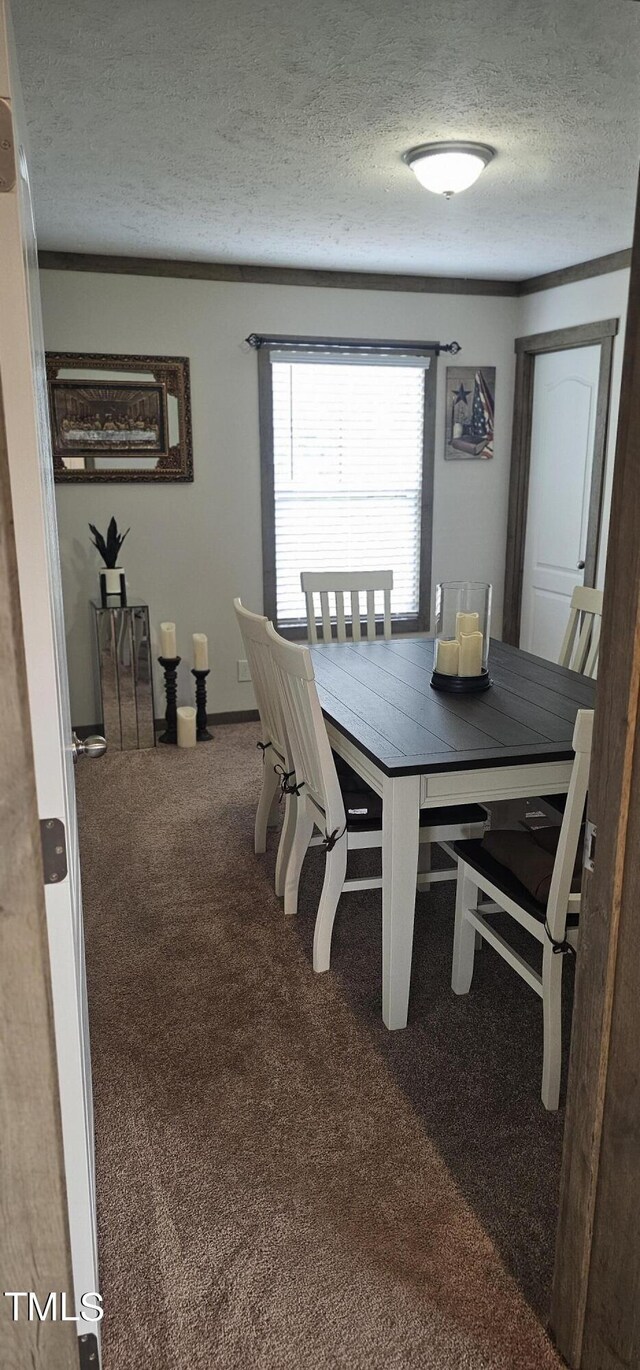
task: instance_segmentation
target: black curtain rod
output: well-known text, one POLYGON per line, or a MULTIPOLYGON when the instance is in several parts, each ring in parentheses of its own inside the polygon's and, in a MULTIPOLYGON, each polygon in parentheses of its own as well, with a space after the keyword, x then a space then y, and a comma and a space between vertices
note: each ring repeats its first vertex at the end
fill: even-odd
POLYGON ((321 351, 332 348, 348 350, 373 351, 391 351, 404 352, 409 351, 433 352, 437 355, 442 352, 456 355, 462 348, 456 340, 449 343, 414 341, 379 341, 367 339, 324 338, 293 337, 252 333, 244 341, 257 351, 266 346, 299 347, 316 348, 321 351))

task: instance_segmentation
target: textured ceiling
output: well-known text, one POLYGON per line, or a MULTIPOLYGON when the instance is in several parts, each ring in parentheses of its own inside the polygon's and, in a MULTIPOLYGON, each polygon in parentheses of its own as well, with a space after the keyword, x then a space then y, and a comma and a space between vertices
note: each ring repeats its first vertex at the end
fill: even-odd
POLYGON ((410 273, 525 277, 623 248, 631 239, 640 142, 640 3, 622 0, 286 0, 17 0, 13 11, 29 127, 40 246, 47 248, 261 264, 410 273), (423 140, 474 139, 494 145, 498 155, 475 187, 447 203, 424 190, 401 160, 402 151, 423 140))

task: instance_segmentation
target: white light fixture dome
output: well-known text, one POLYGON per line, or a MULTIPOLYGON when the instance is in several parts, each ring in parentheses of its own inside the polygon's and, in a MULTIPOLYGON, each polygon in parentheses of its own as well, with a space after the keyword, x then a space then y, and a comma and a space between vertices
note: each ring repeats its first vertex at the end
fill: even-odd
POLYGON ((449 198, 454 194, 470 187, 477 179, 495 154, 493 148, 482 144, 456 141, 424 144, 411 149, 402 158, 412 170, 422 185, 434 193, 449 198))

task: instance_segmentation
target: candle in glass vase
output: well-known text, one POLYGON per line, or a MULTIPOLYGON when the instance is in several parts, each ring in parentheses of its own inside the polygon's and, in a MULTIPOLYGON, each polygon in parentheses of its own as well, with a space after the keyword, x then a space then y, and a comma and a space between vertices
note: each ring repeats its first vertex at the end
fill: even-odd
POLYGON ((456 615, 456 638, 460 642, 463 634, 469 635, 479 631, 479 616, 478 612, 469 612, 459 611, 456 615))
POLYGON ((169 659, 177 658, 176 637, 176 627, 175 623, 169 622, 160 623, 161 643, 161 653, 164 658, 169 659))
POLYGON ((209 669, 208 656, 208 640, 206 635, 202 633, 193 633, 194 669, 203 671, 209 669))
POLYGON ((435 670, 441 674, 454 676, 459 673, 459 653, 460 649, 457 639, 452 640, 438 639, 436 643, 436 651, 435 670))
POLYGON ((190 706, 182 706, 177 709, 177 743, 179 748, 188 748, 196 746, 196 709, 190 706))
POLYGON ((483 634, 477 630, 468 634, 463 633, 460 637, 459 663, 458 674, 465 677, 478 676, 482 673, 483 641, 483 634))

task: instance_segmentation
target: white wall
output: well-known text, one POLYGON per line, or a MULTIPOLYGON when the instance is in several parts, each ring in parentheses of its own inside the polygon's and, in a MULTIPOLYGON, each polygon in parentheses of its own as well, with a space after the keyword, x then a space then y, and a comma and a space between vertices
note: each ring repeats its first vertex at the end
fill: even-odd
POLYGON ((519 302, 520 310, 518 332, 521 336, 613 318, 620 318, 619 330, 614 342, 611 389, 611 400, 604 479, 602 529, 596 578, 596 584, 601 587, 604 581, 613 471, 618 418, 629 284, 629 269, 566 285, 524 297, 519 302))
POLYGON ((494 633, 500 634, 513 394, 514 338, 520 329, 522 301, 512 298, 437 295, 236 284, 83 273, 44 271, 41 276, 46 347, 55 350, 189 356, 191 368, 195 479, 193 484, 57 486, 73 719, 78 726, 98 719, 88 598, 96 593, 98 559, 89 541, 88 520, 102 528, 112 514, 131 530, 122 554, 131 594, 149 602, 155 637, 161 619, 176 620, 179 650, 188 661, 182 669, 181 702, 189 700, 191 632, 204 631, 209 635, 211 663, 209 707, 213 713, 254 707, 251 685, 236 682, 236 661, 242 654, 231 604, 236 593, 254 610, 262 607, 259 452, 256 354, 242 342, 249 332, 460 341, 462 364, 496 366, 496 451, 492 462, 444 462, 445 356, 439 362, 435 485, 433 579, 462 578, 489 580, 494 586, 494 633))

